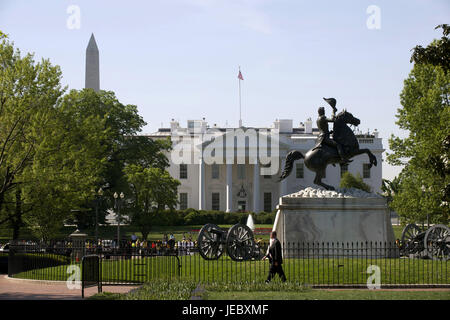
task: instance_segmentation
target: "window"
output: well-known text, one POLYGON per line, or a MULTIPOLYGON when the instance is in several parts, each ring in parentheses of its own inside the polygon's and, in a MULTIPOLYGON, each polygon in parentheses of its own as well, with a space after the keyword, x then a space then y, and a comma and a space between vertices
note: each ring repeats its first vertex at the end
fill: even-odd
POLYGON ((180 174, 180 179, 186 179, 188 178, 187 169, 187 164, 180 164, 180 169, 179 176, 180 174))
POLYGON ((245 164, 238 164, 237 167, 238 179, 245 179, 245 164))
POLYGON ((342 164, 340 165, 341 171, 340 173, 341 179, 345 172, 348 172, 348 164, 342 164))
POLYGON ((238 211, 241 212, 245 212, 246 210, 246 201, 244 200, 240 200, 242 201, 238 201, 238 211))
POLYGON ((180 198, 180 210, 186 210, 188 208, 187 193, 181 193, 179 194, 180 198))
POLYGON ((301 179, 305 178, 304 177, 304 164, 302 163, 297 163, 296 166, 296 178, 301 179))
POLYGON ((370 164, 366 163, 364 164, 363 165, 363 178, 370 178, 370 164))
POLYGON ((211 168, 212 172, 212 179, 219 179, 219 165, 215 164, 212 164, 211 168))
POLYGON ((218 193, 212 193, 212 210, 220 210, 220 194, 218 193))
POLYGON ((272 210, 272 193, 268 192, 265 192, 264 195, 264 212, 271 212, 272 210))

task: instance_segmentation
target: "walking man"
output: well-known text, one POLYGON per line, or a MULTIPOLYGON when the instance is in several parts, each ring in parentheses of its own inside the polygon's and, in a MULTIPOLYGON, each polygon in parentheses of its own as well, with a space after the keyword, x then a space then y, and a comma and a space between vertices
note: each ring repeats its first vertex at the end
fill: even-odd
POLYGON ((267 254, 263 258, 263 260, 269 257, 270 267, 268 277, 265 283, 269 283, 277 272, 280 277, 282 282, 286 282, 286 277, 282 268, 282 251, 281 244, 276 237, 277 236, 276 231, 272 231, 270 236, 270 240, 271 239, 267 254))

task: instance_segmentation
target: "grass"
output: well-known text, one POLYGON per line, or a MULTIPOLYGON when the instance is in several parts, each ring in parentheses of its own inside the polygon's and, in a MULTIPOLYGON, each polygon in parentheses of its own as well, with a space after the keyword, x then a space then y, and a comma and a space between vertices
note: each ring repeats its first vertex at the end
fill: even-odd
MULTIPOLYGON (((105 285, 110 282, 133 283, 141 283, 151 279, 168 278, 176 278, 178 265, 174 256, 157 256, 140 259, 116 260, 102 260, 102 281, 105 285), (140 276, 145 273, 145 276, 140 276)), ((71 264, 62 265, 51 267, 35 269, 15 274, 14 278, 41 280, 65 281, 72 273, 67 273, 69 265, 77 265, 82 272, 82 266, 80 262, 71 261, 71 264)))
POLYGON ((312 289, 295 292, 264 291, 254 292, 240 292, 236 291, 232 292, 208 291, 204 294, 203 298, 207 300, 450 300, 450 291, 402 291, 372 290, 365 289, 357 290, 352 290, 332 291, 326 290, 312 289))
POLYGON ((370 290, 366 289, 352 290, 331 290, 313 289, 305 287, 298 283, 282 283, 278 281, 274 281, 268 284, 257 282, 245 282, 224 284, 222 283, 213 283, 202 286, 202 291, 196 291, 197 283, 191 280, 173 281, 169 281, 166 279, 158 279, 150 282, 125 294, 121 294, 105 292, 87 298, 91 300, 188 300, 193 296, 197 296, 204 300, 450 300, 450 290, 442 291, 411 291, 389 290, 370 290))
MULTIPOLYGON (((283 268, 289 282, 300 283, 307 285, 326 284, 366 284, 368 276, 367 269, 370 264, 380 266, 381 284, 450 284, 450 266, 448 262, 431 260, 398 258, 386 259, 341 258, 337 259, 325 258, 297 259, 284 259, 283 268)), ((173 256, 161 256, 120 260, 103 260, 102 267, 102 279, 104 283, 120 281, 126 283, 141 283, 166 277, 177 278, 204 283, 212 283, 217 282, 226 283, 248 281, 263 282, 267 276, 269 265, 267 261, 255 261, 235 262, 225 255, 218 260, 206 261, 197 254, 190 256, 180 256, 179 261, 181 265, 180 275, 178 277, 178 259, 173 256)), ((69 275, 67 271, 68 264, 55 267, 36 269, 17 274, 13 277, 18 278, 65 281, 69 275)))
POLYGON ((194 281, 168 281, 165 279, 158 279, 144 284, 144 285, 125 294, 117 294, 105 292, 103 293, 97 294, 89 298, 91 300, 188 300, 197 285, 194 281))

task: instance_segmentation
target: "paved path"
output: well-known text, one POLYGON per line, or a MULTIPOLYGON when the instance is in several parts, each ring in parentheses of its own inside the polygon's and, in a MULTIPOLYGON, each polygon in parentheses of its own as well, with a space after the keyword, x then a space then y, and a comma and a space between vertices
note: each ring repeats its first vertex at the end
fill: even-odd
MULTIPOLYGON (((49 300, 53 299, 62 300, 81 300, 81 289, 74 289, 72 290, 68 289, 65 283, 46 281, 36 281, 28 280, 10 279, 5 275, 0 275, 0 300, 18 300, 22 299, 31 300, 49 300)), ((126 293, 137 286, 103 286, 103 292, 126 293)), ((93 287, 85 289, 85 297, 91 296, 97 293, 97 287, 93 287)))

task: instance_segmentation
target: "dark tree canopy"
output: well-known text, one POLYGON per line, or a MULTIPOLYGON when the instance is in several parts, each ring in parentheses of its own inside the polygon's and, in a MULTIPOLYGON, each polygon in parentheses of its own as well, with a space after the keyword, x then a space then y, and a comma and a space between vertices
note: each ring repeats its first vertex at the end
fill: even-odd
POLYGON ((418 45, 412 49, 413 53, 410 62, 413 62, 417 64, 430 64, 436 66, 441 66, 445 72, 448 72, 450 68, 450 41, 448 37, 450 33, 450 26, 446 24, 441 24, 434 29, 443 28, 443 35, 441 39, 434 41, 425 48, 419 45, 418 45))

